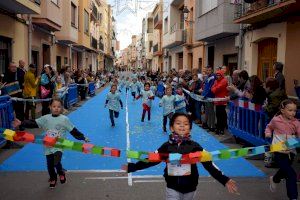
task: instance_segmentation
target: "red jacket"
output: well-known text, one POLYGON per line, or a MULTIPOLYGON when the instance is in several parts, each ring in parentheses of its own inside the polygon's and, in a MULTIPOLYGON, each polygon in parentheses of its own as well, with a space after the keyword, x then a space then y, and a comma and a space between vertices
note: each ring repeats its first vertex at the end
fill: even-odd
MULTIPOLYGON (((214 93, 216 99, 217 98, 223 98, 227 96, 228 96, 228 89, 227 91, 228 82, 226 78, 225 79, 222 73, 222 77, 218 80, 216 79, 211 89, 212 93, 214 93)), ((215 105, 225 105, 228 103, 225 101, 215 101, 215 105)))

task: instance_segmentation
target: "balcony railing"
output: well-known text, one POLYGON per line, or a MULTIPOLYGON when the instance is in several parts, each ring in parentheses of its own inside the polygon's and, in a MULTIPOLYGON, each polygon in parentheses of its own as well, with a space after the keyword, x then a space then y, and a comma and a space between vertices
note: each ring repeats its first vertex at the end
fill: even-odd
POLYGON ((272 18, 276 16, 280 16, 280 13, 283 13, 285 9, 281 9, 293 3, 296 3, 296 0, 258 0, 253 3, 249 4, 250 3, 245 3, 243 7, 241 4, 240 4, 236 6, 235 19, 235 23, 249 23, 249 24, 268 19, 272 18))
POLYGON ((153 46, 153 53, 157 52, 158 50, 158 46, 159 48, 158 44, 157 44, 153 46))
POLYGON ((104 51, 104 44, 100 42, 99 45, 99 49, 102 51, 104 51))
POLYGON ((92 48, 97 49, 97 40, 93 37, 91 37, 91 44, 92 48))
POLYGON ((181 23, 175 23, 175 24, 171 26, 170 30, 170 34, 174 33, 175 31, 184 29, 184 22, 179 22, 181 23))

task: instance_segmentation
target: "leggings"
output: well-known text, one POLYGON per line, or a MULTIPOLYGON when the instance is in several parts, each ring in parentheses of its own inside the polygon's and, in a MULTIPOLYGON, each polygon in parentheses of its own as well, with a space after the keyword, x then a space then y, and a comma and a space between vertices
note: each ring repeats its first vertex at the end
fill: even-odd
POLYGON ((50 178, 50 182, 51 181, 57 180, 57 174, 62 175, 64 175, 64 173, 61 162, 62 154, 62 152, 60 151, 58 151, 52 154, 46 155, 47 163, 47 167, 50 178), (56 168, 56 172, 55 170, 56 168))

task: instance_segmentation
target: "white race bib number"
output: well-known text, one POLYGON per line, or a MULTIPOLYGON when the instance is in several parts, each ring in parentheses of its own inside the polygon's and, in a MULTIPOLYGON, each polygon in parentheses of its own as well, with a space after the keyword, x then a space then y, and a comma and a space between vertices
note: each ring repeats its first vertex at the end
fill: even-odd
POLYGON ((174 164, 168 163, 167 165, 168 171, 168 175, 171 176, 186 176, 191 175, 191 164, 174 164))

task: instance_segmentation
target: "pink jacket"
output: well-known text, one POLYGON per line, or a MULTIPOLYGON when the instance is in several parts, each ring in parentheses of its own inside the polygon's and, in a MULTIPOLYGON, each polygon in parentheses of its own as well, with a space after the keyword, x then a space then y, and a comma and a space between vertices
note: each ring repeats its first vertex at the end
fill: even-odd
POLYGON ((300 137, 300 122, 296 119, 290 120, 288 121, 284 119, 282 115, 280 115, 273 117, 273 118, 267 126, 265 131, 265 135, 269 138, 272 134, 273 132, 273 139, 272 144, 288 140, 288 139, 293 138, 300 137))

